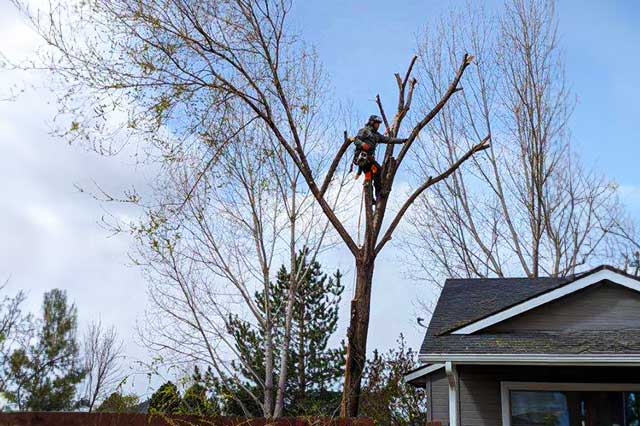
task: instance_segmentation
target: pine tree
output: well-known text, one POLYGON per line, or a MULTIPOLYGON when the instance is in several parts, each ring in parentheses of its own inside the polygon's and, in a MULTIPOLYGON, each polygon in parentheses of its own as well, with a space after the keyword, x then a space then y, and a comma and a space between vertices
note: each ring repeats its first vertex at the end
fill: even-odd
POLYGON ((11 378, 4 395, 9 402, 21 410, 42 411, 61 411, 74 409, 76 388, 86 374, 81 367, 78 345, 76 340, 77 324, 77 311, 75 305, 68 305, 66 291, 55 289, 44 294, 42 316, 36 327, 37 335, 22 347, 13 351, 5 368, 6 376, 11 378))
MULTIPOLYGON (((296 270, 305 272, 300 281, 294 304, 289 352, 288 375, 285 396, 285 415, 330 414, 339 404, 340 396, 336 386, 341 378, 344 361, 344 350, 342 345, 338 348, 329 348, 329 340, 337 328, 339 304, 344 287, 341 282, 341 273, 337 270, 331 277, 322 272, 321 264, 316 261, 308 262, 306 250, 302 250, 296 258, 296 270)), ((264 376, 264 337, 261 332, 236 316, 231 318, 230 323, 237 351, 250 368, 235 362, 232 367, 238 371, 244 386, 252 390, 255 395, 262 395, 260 387, 253 379, 250 369, 260 378, 264 376)), ((276 360, 282 347, 285 319, 284 310, 289 287, 290 274, 284 264, 278 272, 275 283, 272 288, 270 305, 275 323, 275 334, 276 360)), ((224 398, 224 413, 240 415, 246 414, 233 398, 224 398)), ((218 384, 219 392, 225 387, 240 396, 244 393, 238 386, 228 381, 218 384)), ((257 405, 250 398, 242 396, 241 401, 250 412, 259 412, 257 405)), ((264 309, 264 292, 256 292, 255 297, 256 305, 264 309)), ((279 372, 276 365, 276 377, 279 372)))

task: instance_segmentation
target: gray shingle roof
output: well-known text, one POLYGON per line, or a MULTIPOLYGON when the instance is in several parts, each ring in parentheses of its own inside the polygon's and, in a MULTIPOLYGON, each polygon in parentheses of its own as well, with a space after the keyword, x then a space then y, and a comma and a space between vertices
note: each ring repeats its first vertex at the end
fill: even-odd
POLYGON ((602 331, 588 331, 557 333, 533 332, 513 334, 509 333, 493 334, 461 335, 427 336, 423 343, 422 352, 433 354, 445 353, 466 354, 543 354, 547 353, 558 354, 609 354, 640 353, 640 329, 624 329, 626 330, 602 331))
POLYGON ((454 335, 449 333, 463 326, 481 319, 569 283, 580 277, 605 269, 609 269, 619 273, 624 273, 609 266, 602 266, 581 274, 562 278, 505 278, 483 279, 450 279, 446 281, 435 309, 420 350, 423 354, 458 353, 476 353, 480 354, 503 353, 609 353, 640 352, 640 330, 632 330, 553 333, 538 332, 490 334, 454 335))
POLYGON ((567 278, 488 278, 486 279, 450 279, 445 282, 429 325, 428 334, 435 335, 442 334, 483 318, 494 313, 541 294, 559 287, 571 280, 567 278))

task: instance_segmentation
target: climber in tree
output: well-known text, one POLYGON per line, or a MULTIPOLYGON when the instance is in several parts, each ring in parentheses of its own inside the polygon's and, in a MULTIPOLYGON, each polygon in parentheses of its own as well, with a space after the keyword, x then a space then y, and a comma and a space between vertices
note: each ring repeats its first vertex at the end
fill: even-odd
POLYGON ((382 119, 376 115, 371 115, 365 126, 359 130, 354 142, 356 148, 353 163, 359 167, 358 174, 364 173, 365 177, 365 185, 369 184, 373 180, 375 195, 374 204, 380 195, 381 189, 381 167, 375 158, 375 151, 378 144, 400 144, 405 143, 407 139, 394 138, 385 136, 378 132, 382 119))

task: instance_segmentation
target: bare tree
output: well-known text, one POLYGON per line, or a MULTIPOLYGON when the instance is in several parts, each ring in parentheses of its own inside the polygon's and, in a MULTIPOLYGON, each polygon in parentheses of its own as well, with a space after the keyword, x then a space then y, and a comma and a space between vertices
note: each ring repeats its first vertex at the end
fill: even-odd
MULTIPOLYGON (((314 166, 314 153, 304 146, 304 129, 301 120, 309 107, 302 101, 309 89, 304 78, 320 66, 314 54, 289 28, 290 1, 282 0, 134 1, 99 0, 72 8, 56 4, 49 13, 32 13, 19 4, 47 44, 44 67, 63 79, 66 89, 63 112, 72 117, 67 134, 87 138, 99 149, 112 148, 113 132, 102 143, 96 143, 96 128, 101 129, 114 110, 125 110, 124 133, 143 135, 167 156, 173 156, 180 146, 197 141, 206 143, 212 128, 228 125, 227 116, 240 114, 275 141, 298 171, 313 198, 352 255, 356 269, 356 288, 351 307, 342 409, 342 416, 358 415, 361 376, 365 365, 371 294, 376 259, 391 238, 411 205, 429 188, 451 176, 464 162, 489 146, 489 136, 471 137, 459 143, 460 154, 420 182, 406 199, 399 202, 400 209, 386 221, 387 205, 397 172, 412 147, 422 132, 460 88, 459 83, 474 57, 458 51, 450 82, 439 87, 437 99, 428 110, 410 114, 414 97, 425 97, 425 91, 416 90, 417 80, 411 76, 416 59, 412 60, 406 72, 395 76, 398 86, 397 108, 388 116, 378 101, 390 137, 398 135, 406 119, 411 119, 407 141, 395 157, 394 147, 389 145, 384 154, 382 176, 383 193, 373 206, 371 188, 365 187, 365 230, 362 244, 357 244, 347 226, 349 219, 340 217, 329 197, 336 173, 351 142, 345 136, 328 168, 321 170, 314 166)), ((212 142, 212 154, 229 145, 226 139, 212 142)), ((260 247, 263 266, 259 277, 266 277, 264 263, 270 259, 265 249, 260 247)), ((184 279, 182 268, 176 268, 171 279, 184 279)), ((272 384, 266 379, 264 388, 271 389, 272 384)), ((214 255, 226 262, 233 258, 214 255)))
MULTIPOLYGON (((4 366, 7 363, 11 352, 14 348, 14 344, 18 341, 25 335, 30 323, 30 318, 23 313, 21 308, 25 298, 24 292, 20 291, 15 296, 3 295, 0 301, 0 361, 4 366)), ((0 372, 0 393, 6 389, 7 382, 15 379, 8 374, 8 370, 2 369, 0 372)), ((4 293, 8 285, 9 279, 4 284, 0 285, 0 292, 4 293)))
MULTIPOLYGON (((209 166, 206 174, 191 175, 202 154, 198 150, 178 153, 179 160, 170 169, 162 186, 165 197, 158 208, 150 210, 151 221, 139 229, 142 242, 150 249, 142 252, 153 284, 149 292, 153 304, 143 336, 152 349, 161 351, 171 357, 171 363, 203 364, 211 368, 222 383, 241 390, 261 409, 260 413, 253 412, 240 395, 231 394, 246 415, 282 416, 294 302, 301 281, 308 271, 295 259, 301 249, 307 250, 312 260, 327 245, 325 239, 329 224, 321 215, 311 195, 301 181, 301 174, 263 128, 240 125, 243 130, 234 134, 234 142, 221 153, 220 161, 209 166), (254 371, 255 361, 241 351, 234 328, 239 316, 264 338, 264 370, 254 371), (290 282, 285 306, 270 306, 274 274, 273 265, 282 257, 289 260, 290 282), (279 329, 273 315, 285 317, 284 328, 279 329), (251 377, 243 377, 233 363, 238 363, 251 377), (259 393, 245 384, 245 380, 258 384, 259 393), (257 303, 254 296, 258 291, 264 297, 257 303)), ((312 152, 327 128, 316 113, 316 93, 310 92, 305 130, 304 146, 312 152)), ((336 187, 336 199, 340 198, 340 187, 336 187)), ((314 87, 322 83, 314 78, 314 87)))
POLYGON ((96 322, 92 322, 88 327, 84 337, 83 357, 86 374, 84 382, 84 396, 89 412, 93 411, 96 403, 110 394, 121 378, 119 361, 121 360, 123 343, 118 339, 117 330, 113 327, 105 329, 100 321, 96 322))
POLYGON ((492 146, 482 158, 474 158, 467 167, 433 190, 430 197, 420 201, 411 218, 412 236, 406 246, 415 257, 418 277, 438 282, 444 277, 528 276, 560 276, 575 273, 578 268, 610 257, 614 226, 623 211, 617 200, 615 184, 583 167, 571 147, 568 123, 575 100, 566 86, 553 0, 510 0, 500 15, 494 16, 479 8, 468 7, 465 11, 452 13, 424 35, 421 42, 423 79, 435 88, 441 85, 457 51, 463 46, 470 46, 479 58, 468 76, 464 93, 448 105, 432 127, 430 135, 442 149, 419 154, 417 173, 422 177, 459 156, 459 141, 489 132, 492 136, 492 146))
POLYGON ((612 248, 612 258, 616 255, 620 257, 619 265, 626 272, 636 276, 640 276, 640 229, 637 221, 630 216, 619 218, 610 231, 620 243, 612 248))

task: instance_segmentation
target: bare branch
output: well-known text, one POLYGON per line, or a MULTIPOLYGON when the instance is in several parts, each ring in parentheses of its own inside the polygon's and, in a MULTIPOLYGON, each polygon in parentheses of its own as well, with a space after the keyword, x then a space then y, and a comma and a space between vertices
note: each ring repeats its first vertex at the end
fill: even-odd
POLYGON ((408 209, 414 202, 425 190, 450 176, 452 174, 466 161, 476 153, 489 148, 490 144, 489 143, 491 138, 489 134, 479 143, 475 145, 470 149, 444 172, 434 178, 430 177, 408 197, 392 221, 387 230, 375 249, 375 254, 379 253, 384 246, 392 237, 393 232, 400 222, 408 209))
POLYGON ((326 193, 326 192, 329 187, 334 176, 336 170, 344 154, 348 148, 352 145, 352 141, 348 138, 346 130, 344 132, 344 139, 342 144, 332 162, 327 172, 327 174, 320 189, 320 195, 323 199, 326 193))
POLYGON ((448 88, 437 104, 427 113, 425 117, 416 124, 407 139, 398 156, 397 161, 398 165, 402 162, 414 141, 419 136, 420 132, 440 111, 444 107, 451 96, 458 91, 458 85, 466 69, 473 61, 474 57, 465 53, 462 61, 453 79, 448 88))

